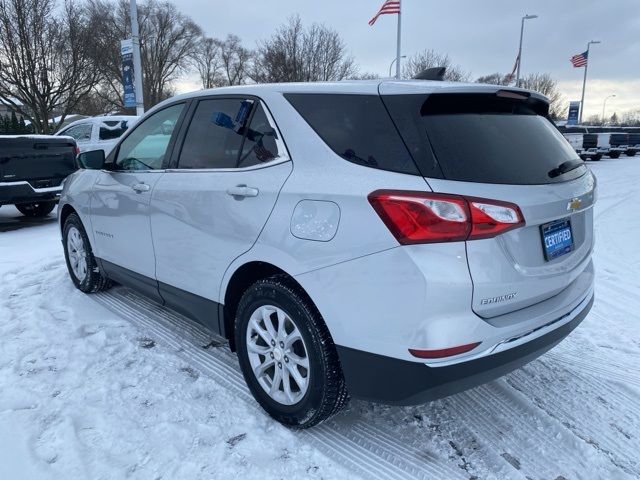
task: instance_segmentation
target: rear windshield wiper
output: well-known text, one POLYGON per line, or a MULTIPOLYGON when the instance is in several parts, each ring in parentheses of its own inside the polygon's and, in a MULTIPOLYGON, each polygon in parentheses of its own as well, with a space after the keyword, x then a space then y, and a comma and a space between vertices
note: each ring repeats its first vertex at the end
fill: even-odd
POLYGON ((548 172, 548 176, 551 178, 554 178, 568 172, 577 169, 585 163, 581 160, 570 160, 565 162, 564 162, 548 172))

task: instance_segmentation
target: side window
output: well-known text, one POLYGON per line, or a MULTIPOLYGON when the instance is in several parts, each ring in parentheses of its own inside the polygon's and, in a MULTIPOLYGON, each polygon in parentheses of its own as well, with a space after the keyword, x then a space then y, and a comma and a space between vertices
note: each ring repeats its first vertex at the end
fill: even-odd
MULTIPOLYGON (((252 100, 232 99, 205 99, 199 102, 188 129, 179 159, 179 168, 188 169, 206 169, 237 168, 242 158, 252 156, 253 149, 241 151, 245 135, 252 137, 251 143, 255 144, 260 141, 259 137, 265 133, 253 132, 247 128, 246 124, 251 112, 252 107, 257 104, 252 100)), ((260 152, 261 157, 266 158, 274 153, 260 152)), ((241 166, 247 166, 246 162, 241 166)))
POLYGON ((78 142, 91 141, 92 124, 82 124, 71 127, 64 131, 61 135, 70 136, 74 138, 78 142))
POLYGON ((103 121, 99 126, 99 140, 111 140, 119 138, 127 129, 127 121, 103 121))
POLYGON ((118 170, 152 170, 161 169, 173 131, 184 108, 184 104, 178 104, 166 108, 154 114, 140 123, 120 145, 115 163, 118 170))
POLYGON ((373 168, 409 174, 419 174, 416 165, 404 144, 379 95, 321 94, 304 94, 285 94, 284 96, 327 145, 338 155, 350 162, 373 168))
POLYGON ((237 165, 239 168, 246 167, 268 162, 278 157, 279 155, 276 141, 277 137, 277 132, 271 125, 265 112, 261 104, 258 103, 249 127, 247 131, 242 153, 237 165))

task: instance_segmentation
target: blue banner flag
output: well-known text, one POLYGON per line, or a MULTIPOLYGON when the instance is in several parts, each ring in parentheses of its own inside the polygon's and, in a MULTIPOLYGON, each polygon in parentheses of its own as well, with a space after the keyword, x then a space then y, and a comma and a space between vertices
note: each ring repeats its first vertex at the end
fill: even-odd
POLYGON ((124 95, 124 107, 136 107, 135 74, 133 63, 133 44, 131 39, 121 41, 121 50, 122 72, 124 95))

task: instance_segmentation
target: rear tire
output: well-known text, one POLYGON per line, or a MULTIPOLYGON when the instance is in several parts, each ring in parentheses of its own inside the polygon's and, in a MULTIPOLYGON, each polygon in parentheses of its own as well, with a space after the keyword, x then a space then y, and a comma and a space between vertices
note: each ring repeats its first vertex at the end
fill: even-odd
POLYGON ((636 155, 636 151, 634 150, 630 151, 629 151, 625 154, 628 156, 632 157, 636 155))
POLYGON ((56 203, 54 202, 35 202, 31 203, 16 204, 15 206, 22 214, 28 217, 44 217, 48 215, 52 212, 55 207, 56 203))
POLYGON ((319 312, 298 285, 285 276, 279 275, 258 281, 246 290, 239 303, 235 325, 235 338, 239 362, 246 382, 254 397, 266 412, 275 419, 286 426, 297 429, 309 428, 325 420, 341 410, 348 403, 348 395, 344 378, 336 349, 328 330, 319 312))
POLYGON ((95 293, 106 289, 111 286, 111 281, 104 276, 100 271, 92 251, 90 243, 80 219, 75 213, 71 213, 67 218, 64 224, 63 233, 63 245, 68 272, 74 285, 80 290, 86 293, 95 293))
POLYGON ((593 161, 600 161, 602 157, 602 154, 598 154, 593 157, 592 158, 593 161))
POLYGON ((611 152, 613 153, 609 153, 608 156, 613 159, 616 159, 620 157, 620 152, 611 152))

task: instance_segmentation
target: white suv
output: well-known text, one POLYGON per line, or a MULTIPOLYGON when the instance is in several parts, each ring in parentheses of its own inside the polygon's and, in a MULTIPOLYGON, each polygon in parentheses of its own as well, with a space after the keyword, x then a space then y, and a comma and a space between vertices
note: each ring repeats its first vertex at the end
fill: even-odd
POLYGON ((107 155, 117 143, 119 139, 124 133, 130 127, 140 118, 136 116, 121 116, 104 116, 88 118, 76 121, 71 123, 55 134, 58 136, 69 136, 75 139, 78 147, 79 152, 101 150, 107 155))
POLYGON ((360 82, 259 85, 215 89, 171 98, 147 113, 106 158, 101 151, 82 153, 78 159, 85 167, 67 179, 60 202, 59 218, 69 273, 76 286, 87 293, 104 289, 115 280, 195 319, 229 340, 255 399, 278 421, 296 428, 313 426, 341 409, 349 395, 392 404, 414 404, 445 396, 496 378, 532 360, 562 340, 582 321, 592 306, 594 274, 592 261, 595 179, 548 118, 548 100, 536 93, 498 86, 420 81, 368 81, 360 82))

